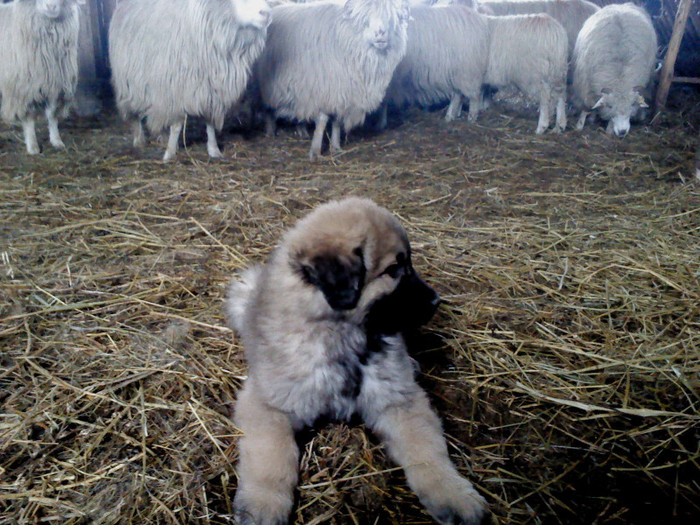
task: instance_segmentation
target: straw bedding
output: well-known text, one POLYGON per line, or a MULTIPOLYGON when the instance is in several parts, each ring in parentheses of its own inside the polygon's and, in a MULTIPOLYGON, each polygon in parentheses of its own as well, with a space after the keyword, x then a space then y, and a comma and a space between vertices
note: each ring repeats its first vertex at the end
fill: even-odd
MULTIPOLYGON (((67 123, 64 134, 69 150, 27 159, 18 131, 0 127, 0 523, 231 523, 238 432, 228 418, 246 369, 238 339, 224 326, 222 301, 228 279, 245 265, 263 260, 284 229, 318 203, 352 194, 368 196, 393 210, 405 224, 415 249, 414 264, 445 300, 437 315, 411 347, 422 369, 421 380, 443 420, 453 460, 491 502, 494 523, 689 523, 700 514, 700 186, 691 176, 700 96, 678 91, 667 114, 618 141, 598 129, 537 137, 531 134, 535 111, 499 105, 474 126, 462 120, 445 126, 440 113, 412 110, 379 135, 364 131, 352 137, 342 153, 311 164, 306 158, 307 143, 284 129, 274 142, 258 131, 229 130, 222 139, 226 160, 211 163, 194 127, 177 164, 162 165, 156 145, 139 154, 130 148, 127 130, 112 114, 99 120, 67 123)), ((300 437, 303 455, 294 521, 299 524, 431 523, 376 440, 359 424, 325 426, 300 437)))

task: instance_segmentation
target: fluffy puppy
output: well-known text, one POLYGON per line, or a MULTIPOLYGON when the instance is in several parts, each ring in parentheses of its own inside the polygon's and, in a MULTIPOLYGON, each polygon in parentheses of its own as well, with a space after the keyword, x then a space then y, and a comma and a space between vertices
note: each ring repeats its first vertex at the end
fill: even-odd
POLYGON ((297 479, 298 451, 294 434, 321 417, 346 420, 356 412, 383 441, 390 456, 405 470, 408 483, 431 515, 441 524, 477 524, 485 513, 485 503, 469 481, 459 475, 449 458, 439 419, 431 408, 427 396, 415 382, 413 363, 406 350, 402 332, 428 322, 438 305, 439 297, 413 270, 408 237, 396 217, 367 199, 351 198, 321 205, 290 229, 265 264, 248 269, 231 285, 226 308, 230 324, 241 336, 250 370, 237 401, 234 421, 243 434, 239 442, 238 487, 234 503, 237 523, 244 525, 279 525, 287 523, 297 479))

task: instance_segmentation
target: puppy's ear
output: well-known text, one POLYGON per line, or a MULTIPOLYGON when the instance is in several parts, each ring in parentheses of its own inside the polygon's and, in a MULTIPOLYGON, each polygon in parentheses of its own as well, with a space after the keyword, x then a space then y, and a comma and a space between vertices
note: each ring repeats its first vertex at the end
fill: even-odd
POLYGON ((302 280, 322 291, 327 302, 335 310, 348 310, 354 308, 359 300, 364 284, 366 271, 361 250, 356 248, 350 256, 345 256, 331 252, 314 256, 310 259, 303 257, 297 260, 297 269, 302 280))
POLYGON ((371 306, 365 319, 365 327, 369 335, 388 335, 417 329, 431 319, 439 305, 440 299, 438 295, 409 265, 401 277, 397 286, 391 293, 376 300, 371 306))

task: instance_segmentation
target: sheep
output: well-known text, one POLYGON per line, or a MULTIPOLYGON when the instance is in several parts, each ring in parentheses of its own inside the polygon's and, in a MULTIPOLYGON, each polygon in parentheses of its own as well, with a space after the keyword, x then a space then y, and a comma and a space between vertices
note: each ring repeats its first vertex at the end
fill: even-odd
POLYGON ((59 150, 65 148, 58 129, 58 118, 67 116, 73 102, 77 84, 78 72, 79 4, 83 4, 85 0, 17 0, 10 4, 0 4, 0 32, 2 40, 0 47, 0 117, 9 124, 19 121, 23 128, 24 139, 27 153, 34 156, 40 152, 35 129, 37 116, 43 110, 48 122, 50 144, 59 150))
POLYGON ((482 86, 487 67, 489 40, 488 27, 485 18, 474 11, 461 5, 447 5, 438 7, 412 6, 408 30, 409 36, 406 54, 397 67, 387 91, 378 126, 381 130, 386 127, 386 116, 388 103, 401 107, 406 102, 428 106, 446 100, 451 100, 444 120, 449 122, 460 116, 463 96, 469 99, 469 121, 476 121, 479 111, 482 86))
POLYGON ((489 56, 485 78, 485 83, 497 88, 501 88, 510 85, 515 86, 527 96, 539 101, 539 119, 535 134, 542 134, 548 128, 550 119, 550 104, 556 97, 556 121, 554 130, 561 133, 566 127, 566 118, 567 36, 563 26, 547 14, 533 14, 531 15, 487 16, 490 36, 489 56))
POLYGON ((329 120, 332 116, 331 151, 340 151, 340 126, 347 132, 364 122, 366 114, 374 110, 380 105, 395 68, 405 54, 407 37, 408 5, 405 0, 348 0, 343 6, 333 2, 322 2, 283 5, 273 8, 266 46, 255 67, 255 76, 261 102, 265 109, 278 117, 301 121, 315 121, 315 127, 309 155, 311 159, 320 156, 324 132, 329 120))
POLYGON ((595 109, 602 119, 608 121, 607 131, 621 137, 626 135, 630 127, 630 117, 640 108, 648 107, 641 93, 652 78, 656 64, 657 36, 649 16, 645 10, 631 3, 606 6, 589 18, 581 29, 575 45, 573 62, 572 100, 575 108, 581 111, 577 126, 578 131, 584 128, 587 115, 595 109))
POLYGON ((547 13, 561 24, 567 32, 569 57, 571 56, 577 36, 586 19, 599 10, 599 6, 587 0, 483 0, 478 8, 484 14, 500 16, 507 15, 547 13))
POLYGON ((252 65, 263 49, 270 17, 270 10, 265 0, 123 0, 116 8, 109 29, 109 54, 112 70, 112 80, 117 106, 122 117, 132 125, 134 147, 141 147, 145 142, 143 118, 152 133, 159 134, 169 127, 169 136, 163 160, 171 161, 177 153, 179 136, 187 116, 203 117, 206 122, 208 155, 213 158, 223 157, 216 140, 216 131, 221 131, 226 113, 242 96, 250 76, 252 65))

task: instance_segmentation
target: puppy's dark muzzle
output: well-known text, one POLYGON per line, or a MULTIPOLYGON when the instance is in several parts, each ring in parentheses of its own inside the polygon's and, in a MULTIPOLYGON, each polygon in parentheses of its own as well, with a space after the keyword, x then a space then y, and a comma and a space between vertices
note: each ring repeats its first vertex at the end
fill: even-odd
POLYGON ((395 290, 390 294, 377 300, 371 307, 366 318, 366 327, 369 332, 377 334, 391 334, 414 330, 425 324, 431 319, 440 303, 439 295, 411 268, 401 279, 395 290))

